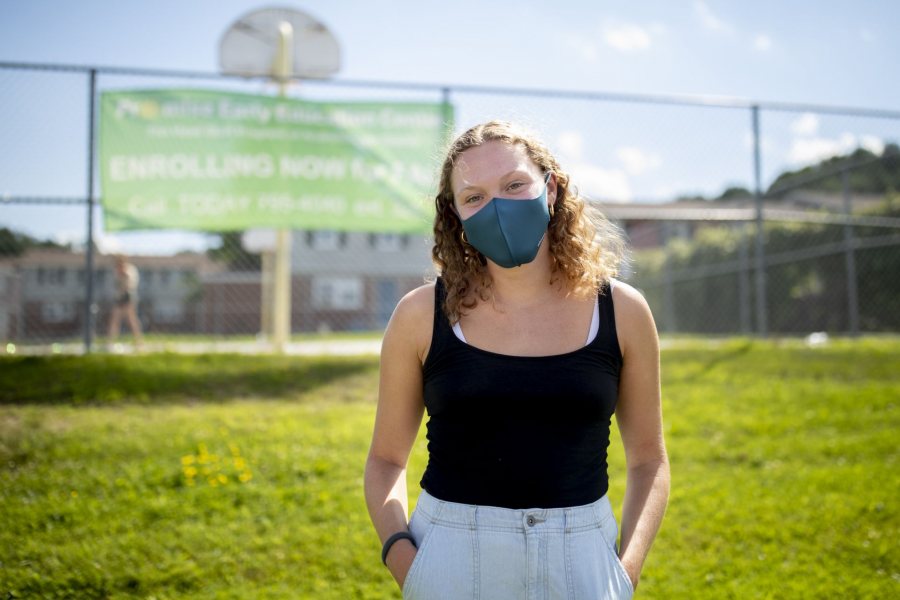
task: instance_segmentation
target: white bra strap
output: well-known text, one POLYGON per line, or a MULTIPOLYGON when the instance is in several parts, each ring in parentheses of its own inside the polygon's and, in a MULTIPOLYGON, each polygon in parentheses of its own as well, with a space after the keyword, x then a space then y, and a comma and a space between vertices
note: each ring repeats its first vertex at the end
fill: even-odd
POLYGON ((464 335, 461 328, 459 320, 453 325, 452 329, 457 338, 461 340, 462 342, 467 343, 464 335))
POLYGON ((599 331, 599 303, 595 301, 593 311, 592 318, 588 335, 586 345, 589 345, 596 337, 599 331))

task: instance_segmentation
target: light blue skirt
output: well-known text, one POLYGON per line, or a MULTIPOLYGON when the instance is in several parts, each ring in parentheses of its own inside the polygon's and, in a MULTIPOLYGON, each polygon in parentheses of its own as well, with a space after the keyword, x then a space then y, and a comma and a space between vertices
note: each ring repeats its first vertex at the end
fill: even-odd
POLYGON ((577 600, 630 599, 633 594, 632 584, 617 556, 616 545, 618 530, 609 500, 606 496, 588 505, 567 508, 518 510, 440 501, 423 490, 410 520, 409 528, 417 543, 418 551, 403 586, 403 598, 410 600, 577 600))

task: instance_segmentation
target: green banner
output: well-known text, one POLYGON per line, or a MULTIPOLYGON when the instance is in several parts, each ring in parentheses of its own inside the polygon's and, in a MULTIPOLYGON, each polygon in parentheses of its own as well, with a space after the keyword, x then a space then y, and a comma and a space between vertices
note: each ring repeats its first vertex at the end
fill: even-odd
POLYGON ((438 103, 358 102, 322 102, 202 90, 150 90, 102 93, 100 108, 99 158, 105 226, 108 231, 143 229, 237 230, 260 227, 408 233, 430 231, 440 151, 452 119, 452 107, 438 103))

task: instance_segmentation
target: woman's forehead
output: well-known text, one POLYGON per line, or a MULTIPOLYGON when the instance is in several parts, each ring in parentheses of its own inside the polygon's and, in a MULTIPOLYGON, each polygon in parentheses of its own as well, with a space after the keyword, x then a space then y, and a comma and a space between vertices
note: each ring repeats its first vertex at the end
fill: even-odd
POLYGON ((502 177, 512 171, 536 171, 537 167, 529 156, 523 144, 512 144, 496 140, 491 140, 481 145, 470 148, 462 152, 457 158, 451 175, 451 179, 454 189, 469 185, 485 184, 502 177))

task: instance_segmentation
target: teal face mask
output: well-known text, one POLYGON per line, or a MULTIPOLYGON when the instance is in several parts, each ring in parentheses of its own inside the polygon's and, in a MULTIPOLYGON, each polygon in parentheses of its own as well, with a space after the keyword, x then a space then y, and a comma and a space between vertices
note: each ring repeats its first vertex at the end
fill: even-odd
POLYGON ((494 198, 468 219, 462 220, 462 224, 469 243, 490 260, 505 268, 517 267, 533 261, 545 236, 550 217, 547 201, 547 188, 546 184, 550 176, 549 172, 545 178, 545 185, 541 194, 535 199, 514 199, 494 198))

